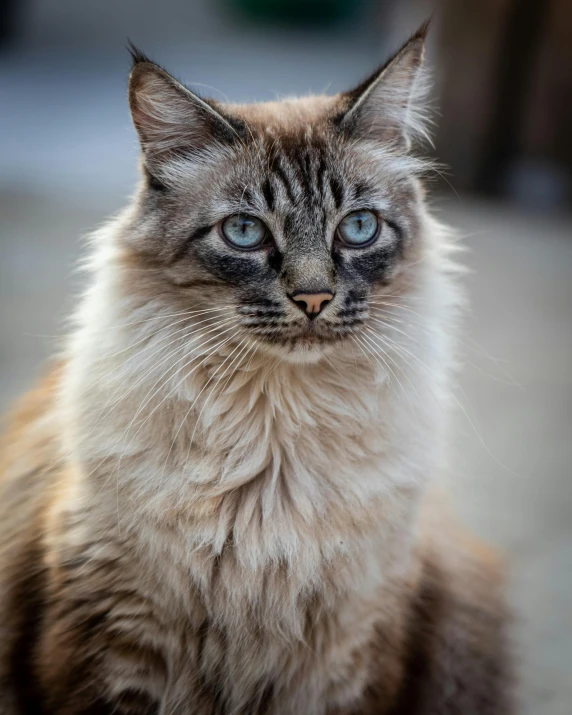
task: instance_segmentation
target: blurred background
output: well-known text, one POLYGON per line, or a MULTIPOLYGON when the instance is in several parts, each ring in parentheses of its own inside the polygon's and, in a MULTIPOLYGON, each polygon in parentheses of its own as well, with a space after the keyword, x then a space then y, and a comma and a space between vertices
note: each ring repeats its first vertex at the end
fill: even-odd
POLYGON ((471 308, 464 321, 465 356, 458 395, 461 406, 455 423, 452 489, 466 522, 509 556, 512 596, 518 611, 518 635, 523 675, 523 713, 530 715, 570 715, 572 709, 572 175, 572 3, 568 0, 101 0, 91 3, 72 0, 0 0, 0 408, 4 409, 40 373, 42 361, 54 351, 81 280, 71 272, 82 251, 82 237, 125 203, 136 181, 137 147, 126 104, 126 82, 130 64, 125 47, 127 38, 203 94, 234 101, 264 100, 295 93, 334 92, 352 86, 397 48, 429 14, 434 16, 428 55, 434 70, 438 127, 434 152, 451 170, 433 184, 432 201, 436 211, 464 236, 471 308))

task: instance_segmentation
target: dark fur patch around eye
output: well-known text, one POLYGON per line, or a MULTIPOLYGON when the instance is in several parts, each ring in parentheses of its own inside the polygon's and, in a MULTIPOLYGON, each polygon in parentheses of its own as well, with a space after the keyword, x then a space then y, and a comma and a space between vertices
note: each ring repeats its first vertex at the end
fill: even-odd
POLYGON ((261 261, 259 256, 240 254, 239 252, 229 253, 217 250, 213 250, 212 246, 206 247, 198 244, 195 255, 202 266, 214 276, 220 280, 243 289, 250 284, 261 286, 276 277, 266 260, 261 261))
POLYGON ((170 263, 173 264, 181 260, 187 256, 191 244, 209 234, 214 227, 211 225, 204 225, 195 230, 176 250, 171 259, 170 263))
POLYGON ((195 241, 207 235, 212 230, 213 226, 211 225, 206 225, 199 228, 192 233, 188 240, 191 242, 195 241))
POLYGON ((281 253, 278 249, 274 247, 269 251, 268 256, 268 263, 270 267, 274 272, 278 274, 281 269, 283 261, 283 257, 281 253))
POLYGON ((370 248, 362 251, 358 250, 345 251, 337 249, 333 251, 333 260, 341 278, 356 286, 346 298, 345 307, 349 308, 356 302, 364 301, 363 292, 364 288, 386 280, 395 264, 401 250, 401 242, 399 240, 389 245, 375 244, 370 248))
POLYGON ((403 232, 400 226, 388 218, 384 218, 384 222, 395 232, 397 239, 396 248, 401 256, 403 252, 403 232))
POLYGON ((351 272, 355 275, 371 284, 381 281, 385 278, 388 272, 395 262, 397 250, 397 246, 382 246, 371 250, 360 252, 355 251, 347 261, 347 266, 351 272))

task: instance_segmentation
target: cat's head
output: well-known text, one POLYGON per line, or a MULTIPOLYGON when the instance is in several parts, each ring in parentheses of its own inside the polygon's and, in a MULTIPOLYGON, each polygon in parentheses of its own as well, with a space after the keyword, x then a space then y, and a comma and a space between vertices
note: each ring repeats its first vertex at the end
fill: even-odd
POLYGON ((412 278, 407 269, 417 262, 423 228, 423 197, 418 175, 424 164, 410 154, 411 142, 425 133, 422 96, 425 89, 422 71, 426 27, 422 28, 379 70, 353 90, 334 96, 319 96, 248 105, 232 105, 200 98, 136 50, 129 85, 129 105, 142 148, 144 179, 125 237, 135 254, 162 283, 161 295, 172 302, 173 310, 194 310, 204 318, 229 315, 239 336, 289 360, 314 360, 342 341, 348 343, 361 333, 379 293, 398 295, 412 278))

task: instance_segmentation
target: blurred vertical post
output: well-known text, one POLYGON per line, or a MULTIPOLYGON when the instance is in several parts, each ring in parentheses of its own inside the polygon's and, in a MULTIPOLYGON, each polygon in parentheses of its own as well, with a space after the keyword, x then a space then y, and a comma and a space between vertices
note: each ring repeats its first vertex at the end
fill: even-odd
POLYGON ((484 138, 481 156, 476 176, 476 187, 486 194, 495 195, 504 190, 507 179, 507 172, 518 156, 533 73, 537 63, 540 46, 546 23, 549 3, 545 0, 511 0, 502 23, 502 27, 493 68, 490 116, 484 138))
POLYGON ((562 205, 570 200, 572 181, 572 143, 569 139, 572 111, 572 2, 568 0, 442 0, 440 50, 442 85, 440 108, 442 113, 437 140, 438 155, 452 168, 453 182, 457 188, 513 198, 528 206, 551 207, 562 205))
POLYGON ((0 48, 7 44, 13 39, 16 33, 17 23, 17 13, 19 8, 24 2, 24 0, 0 0, 0 48))

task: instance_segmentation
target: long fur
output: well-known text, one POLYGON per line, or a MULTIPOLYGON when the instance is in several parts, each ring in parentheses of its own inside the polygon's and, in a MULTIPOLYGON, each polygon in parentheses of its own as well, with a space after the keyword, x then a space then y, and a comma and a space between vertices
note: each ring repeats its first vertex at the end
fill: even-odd
MULTIPOLYGON (((454 356, 453 333, 461 302, 451 233, 428 213, 417 171, 424 166, 392 140, 385 145, 358 126, 339 128, 338 111, 353 112, 346 98, 316 98, 220 109, 238 130, 248 126, 249 136, 224 136, 194 101, 188 105, 193 144, 187 154, 173 150, 173 110, 165 134, 158 121, 167 94, 180 88, 146 60, 136 63, 132 109, 142 142, 146 172, 154 172, 159 188, 145 177, 132 206, 92 237, 89 287, 76 312, 67 348, 48 381, 23 401, 4 440, 0 521, 0 711, 8 715, 106 713, 327 715, 359 713, 496 715, 511 712, 510 672, 499 566, 493 556, 458 531, 432 484, 446 468, 445 438, 454 356), (269 218, 283 262, 280 277, 289 290, 296 281, 329 280, 331 256, 320 232, 307 228, 320 210, 326 217, 359 208, 359 176, 371 178, 377 210, 396 214, 403 231, 384 225, 386 240, 365 259, 353 253, 343 260, 372 279, 357 299, 338 276, 336 298, 316 323, 321 342, 304 337, 307 319, 271 285, 247 277, 267 269, 258 254, 240 262, 209 226, 213 216, 272 208, 272 215, 297 211, 292 234, 269 218), (379 255, 387 262, 380 278, 379 255)), ((181 113, 183 100, 177 93, 174 109, 181 113)), ((410 50, 419 55, 417 35, 410 50)), ((367 89, 357 108, 369 102, 367 89)))

